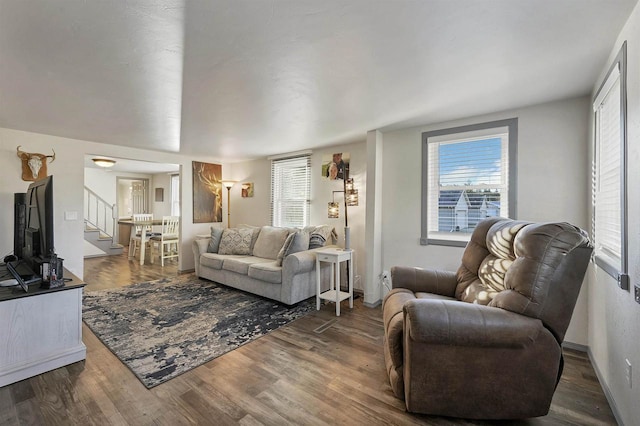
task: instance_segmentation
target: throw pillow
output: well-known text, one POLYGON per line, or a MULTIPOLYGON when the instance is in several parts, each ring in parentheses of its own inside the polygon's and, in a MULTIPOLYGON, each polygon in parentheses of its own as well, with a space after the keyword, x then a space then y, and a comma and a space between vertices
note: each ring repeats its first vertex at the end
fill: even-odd
POLYGON ((216 253, 218 252, 220 243, 224 229, 222 228, 211 227, 211 237, 207 248, 207 252, 212 253, 216 253))
POLYGON ((261 229, 261 228, 262 227, 245 224, 242 224, 238 225, 238 228, 244 228, 251 229, 253 230, 253 234, 251 244, 251 253, 249 254, 253 255, 253 250, 258 237, 261 229))
POLYGON ((289 255, 298 252, 307 250, 309 245, 309 233, 302 231, 298 231, 290 234, 284 244, 280 252, 278 253, 277 264, 281 266, 284 259, 289 255))
POLYGON ((228 228, 223 231, 218 251, 219 254, 230 255, 249 255, 251 251, 251 243, 253 232, 251 229, 228 228))
POLYGON ((282 266, 282 263, 285 256, 285 252, 287 251, 289 247, 292 243, 295 237, 295 233, 290 233, 287 237, 282 247, 279 251, 277 255, 276 262, 278 266, 282 266))

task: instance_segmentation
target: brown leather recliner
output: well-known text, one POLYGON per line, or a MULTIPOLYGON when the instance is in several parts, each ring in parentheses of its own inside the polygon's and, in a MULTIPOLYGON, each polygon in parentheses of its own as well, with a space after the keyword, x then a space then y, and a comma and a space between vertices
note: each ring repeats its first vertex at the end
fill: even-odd
POLYGON ((456 273, 409 267, 394 267, 391 271, 393 289, 386 295, 383 305, 383 317, 385 330, 384 357, 392 389, 396 396, 405 400, 408 411, 429 414, 478 419, 511 419, 541 416, 548 413, 554 391, 561 375, 563 363, 561 344, 570 321, 592 250, 588 237, 584 231, 566 223, 532 223, 500 218, 490 218, 478 223, 464 252, 461 265, 456 273))

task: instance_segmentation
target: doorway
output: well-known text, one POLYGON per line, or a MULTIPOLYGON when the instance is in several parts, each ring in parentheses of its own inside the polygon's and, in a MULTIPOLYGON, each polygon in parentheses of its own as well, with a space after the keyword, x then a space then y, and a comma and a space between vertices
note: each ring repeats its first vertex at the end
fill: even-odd
POLYGON ((116 193, 119 219, 126 218, 132 218, 134 214, 149 213, 149 180, 147 179, 120 177, 116 177, 117 187, 116 193))

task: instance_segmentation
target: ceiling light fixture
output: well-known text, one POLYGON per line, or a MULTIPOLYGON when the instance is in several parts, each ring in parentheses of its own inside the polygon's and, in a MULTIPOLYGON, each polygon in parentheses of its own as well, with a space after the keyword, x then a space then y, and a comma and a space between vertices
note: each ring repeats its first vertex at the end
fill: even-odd
POLYGON ((108 168, 112 167, 116 164, 115 160, 100 158, 93 158, 92 161, 98 166, 104 168, 108 168))

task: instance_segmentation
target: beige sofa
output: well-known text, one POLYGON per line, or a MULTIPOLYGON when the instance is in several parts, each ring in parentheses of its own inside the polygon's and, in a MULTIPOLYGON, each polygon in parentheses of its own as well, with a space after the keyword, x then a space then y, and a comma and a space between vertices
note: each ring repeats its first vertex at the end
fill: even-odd
MULTIPOLYGON (((335 230, 325 225, 318 227, 308 227, 302 230, 267 226, 259 227, 244 227, 221 230, 212 227, 212 237, 198 238, 193 242, 196 276, 291 305, 314 296, 316 292, 315 253, 319 248, 309 249, 309 241, 312 240, 312 247, 316 247, 323 239, 331 244, 335 241, 335 230)), ((323 289, 328 289, 329 277, 329 268, 322 267, 322 275, 323 289)))

